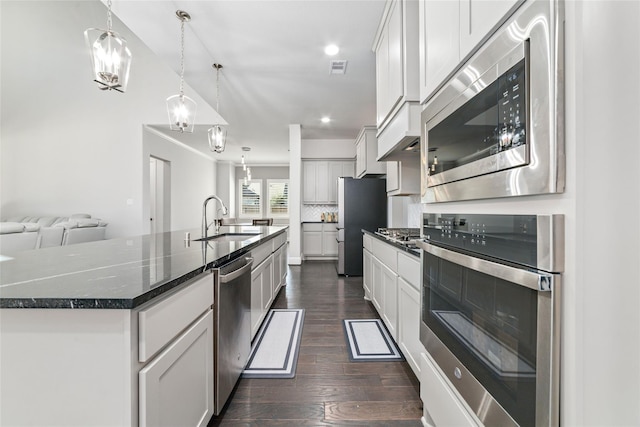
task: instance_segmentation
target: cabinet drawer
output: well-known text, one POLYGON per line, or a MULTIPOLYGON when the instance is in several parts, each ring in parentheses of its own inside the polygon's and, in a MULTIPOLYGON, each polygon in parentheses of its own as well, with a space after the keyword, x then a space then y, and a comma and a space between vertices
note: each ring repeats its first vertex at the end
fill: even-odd
POLYGON ((405 279, 408 283, 412 285, 415 289, 420 290, 421 278, 420 261, 414 257, 398 252, 398 269, 399 275, 405 279))
POLYGON ((272 240, 262 244, 256 248, 251 250, 251 256, 254 260, 253 265, 253 270, 261 263, 270 256, 273 250, 273 244, 272 240))
POLYGON ((372 251, 374 255, 395 273, 398 271, 397 264, 397 257, 398 251, 392 246, 377 239, 373 239, 372 251))
POLYGON ((205 274, 183 289, 146 308, 142 309, 138 314, 139 344, 139 362, 145 362, 171 341, 214 303, 213 274, 210 272, 205 274))
POLYGON ((303 231, 315 231, 319 232, 322 231, 324 223, 304 223, 303 226, 303 231))
POLYGON ((283 233, 273 238, 273 250, 274 252, 284 244, 287 242, 287 234, 288 233, 284 232, 283 233))
POLYGON ((449 385, 447 379, 441 374, 439 369, 429 354, 421 353, 421 370, 422 380, 420 383, 420 394, 425 409, 436 425, 463 426, 478 426, 483 425, 470 412, 457 394, 453 386, 449 385))
POLYGON ((364 235, 363 233, 363 247, 369 251, 370 252, 372 252, 372 245, 373 237, 365 233, 364 235))

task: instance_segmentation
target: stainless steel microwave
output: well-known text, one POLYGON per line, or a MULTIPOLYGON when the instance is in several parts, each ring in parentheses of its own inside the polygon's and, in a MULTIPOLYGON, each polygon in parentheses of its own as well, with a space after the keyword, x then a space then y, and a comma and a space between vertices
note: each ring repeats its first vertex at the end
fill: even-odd
POLYGON ((524 3, 514 14, 426 104, 421 119, 422 202, 427 203, 532 195, 563 192, 565 179, 563 78, 564 74, 563 53, 563 16, 561 2, 536 0, 524 3))

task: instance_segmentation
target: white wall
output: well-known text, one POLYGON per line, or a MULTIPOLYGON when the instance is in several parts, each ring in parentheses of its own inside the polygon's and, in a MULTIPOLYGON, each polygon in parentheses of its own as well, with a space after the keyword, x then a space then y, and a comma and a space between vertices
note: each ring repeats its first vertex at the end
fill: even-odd
POLYGON ((290 216, 289 239, 288 264, 293 265, 299 265, 302 263, 301 248, 301 201, 302 189, 301 185, 302 171, 302 153, 301 126, 298 124, 289 124, 289 140, 290 162, 289 176, 290 184, 289 188, 290 194, 290 216))
POLYGON ((561 426, 640 426, 640 242, 640 113, 640 49, 640 1, 567 1, 566 5, 566 75, 565 82, 566 170, 566 189, 563 194, 453 203, 422 205, 426 212, 565 214, 565 268, 562 283, 561 426))
MULTIPOLYGON (((107 237, 143 234, 147 230, 143 206, 143 178, 148 176, 148 161, 143 152, 143 124, 160 124, 166 122, 165 99, 179 90, 179 76, 163 63, 114 16, 112 27, 127 39, 133 55, 132 69, 127 94, 100 91, 90 77, 90 60, 84 44, 83 30, 90 27, 104 28, 106 21, 106 6, 97 1, 0 1, 1 27, 1 142, 0 217, 23 214, 34 215, 67 215, 79 212, 88 213, 109 222, 107 237)), ((198 122, 207 123, 219 116, 205 101, 186 86, 184 91, 198 103, 198 122)), ((211 175, 197 179, 212 180, 211 175)), ((193 226, 199 227, 199 219, 193 226)))
POLYGON ((355 136, 353 140, 347 139, 325 140, 302 140, 301 151, 301 158, 306 159, 355 159, 356 154, 355 143, 355 136))
POLYGON ((237 197, 236 193, 237 189, 236 180, 236 168, 234 164, 230 162, 217 162, 216 183, 216 187, 215 194, 220 197, 229 209, 228 217, 232 218, 236 217, 236 213, 237 197))
MULTIPOLYGON (((145 213, 149 212, 149 205, 147 201, 149 193, 149 160, 151 156, 170 162, 170 180, 171 216, 170 230, 178 230, 200 227, 202 215, 202 202, 210 195, 215 193, 214 181, 216 174, 216 164, 207 156, 193 150, 186 149, 180 144, 169 140, 145 127, 143 134, 143 158, 148 160, 144 164, 142 173, 144 209, 145 213)), ((142 233, 148 233, 150 229, 149 216, 148 213, 143 220, 144 229, 142 233)))

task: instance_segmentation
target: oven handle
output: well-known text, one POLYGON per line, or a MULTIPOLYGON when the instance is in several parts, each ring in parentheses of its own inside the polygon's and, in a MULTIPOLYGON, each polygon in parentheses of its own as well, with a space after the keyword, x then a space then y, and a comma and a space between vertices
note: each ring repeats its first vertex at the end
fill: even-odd
POLYGON ((416 243, 418 247, 431 254, 438 257, 470 269, 495 277, 538 291, 552 291, 554 282, 554 274, 548 273, 543 273, 535 271, 513 267, 474 257, 440 247, 429 243, 419 239, 416 243))

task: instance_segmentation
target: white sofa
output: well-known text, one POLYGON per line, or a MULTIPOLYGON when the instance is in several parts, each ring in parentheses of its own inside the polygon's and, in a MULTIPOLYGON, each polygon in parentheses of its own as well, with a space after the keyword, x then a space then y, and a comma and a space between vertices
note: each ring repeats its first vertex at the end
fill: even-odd
POLYGON ((97 218, 93 218, 88 214, 75 214, 68 217, 59 217, 49 216, 45 217, 17 216, 11 217, 0 223, 0 254, 7 255, 24 250, 69 245, 73 244, 105 239, 105 235, 107 223, 97 218))

